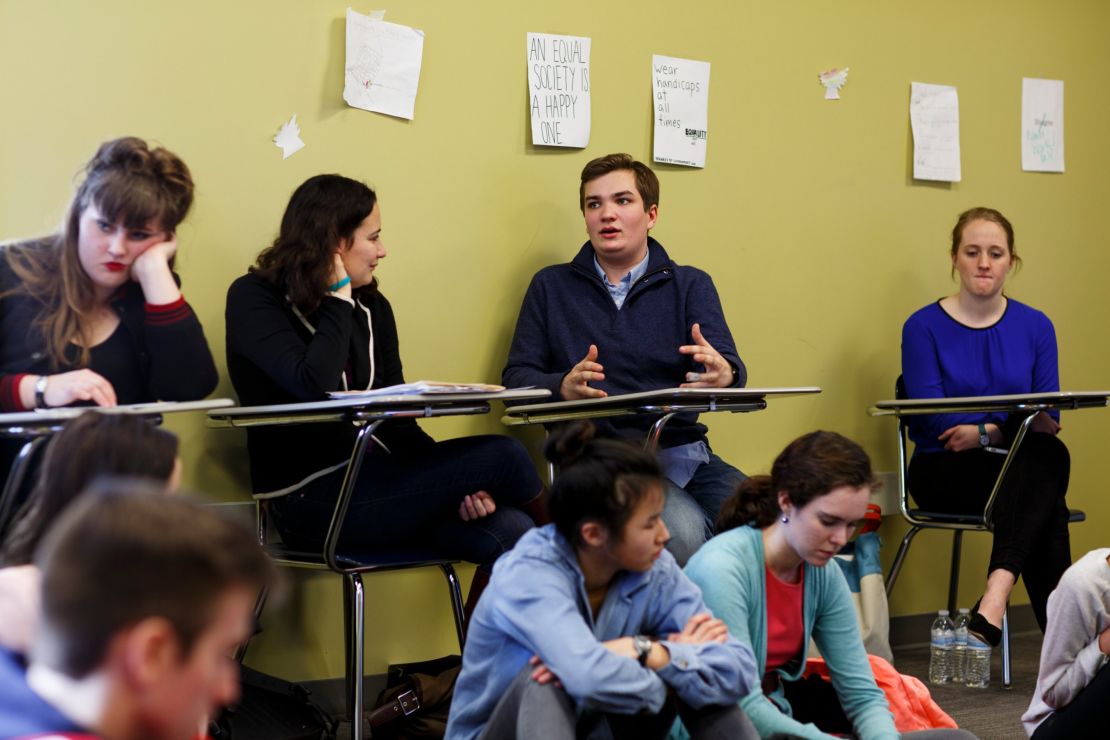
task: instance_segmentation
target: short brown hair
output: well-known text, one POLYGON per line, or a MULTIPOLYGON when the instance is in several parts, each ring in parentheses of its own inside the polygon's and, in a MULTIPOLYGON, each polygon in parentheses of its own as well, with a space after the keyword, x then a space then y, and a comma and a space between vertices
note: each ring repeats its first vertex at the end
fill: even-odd
POLYGON ((659 206, 660 186, 657 176, 648 166, 632 158, 628 153, 614 153, 590 160, 582 170, 580 184, 580 210, 584 211, 584 190, 587 183, 614 171, 627 170, 633 172, 637 189, 643 201, 645 212, 653 206, 659 206))
POLYGON ((179 496, 169 496, 148 481, 105 479, 87 491, 66 509, 37 552, 36 562, 43 570, 42 615, 38 637, 32 648, 34 659, 74 678, 83 678, 100 665, 115 634, 149 617, 162 617, 173 625, 185 656, 199 637, 211 624, 218 601, 232 586, 261 591, 273 582, 274 568, 248 530, 213 510, 179 496))

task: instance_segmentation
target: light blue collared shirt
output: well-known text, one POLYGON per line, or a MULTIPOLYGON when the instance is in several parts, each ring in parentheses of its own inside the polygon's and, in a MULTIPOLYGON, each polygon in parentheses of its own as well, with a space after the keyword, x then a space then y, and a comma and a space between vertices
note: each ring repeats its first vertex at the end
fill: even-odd
POLYGON ((649 254, 645 254, 644 259, 636 265, 615 285, 610 283, 606 274, 599 262, 595 252, 594 259, 595 268, 609 292, 619 311, 633 284, 646 274, 648 264, 649 254))

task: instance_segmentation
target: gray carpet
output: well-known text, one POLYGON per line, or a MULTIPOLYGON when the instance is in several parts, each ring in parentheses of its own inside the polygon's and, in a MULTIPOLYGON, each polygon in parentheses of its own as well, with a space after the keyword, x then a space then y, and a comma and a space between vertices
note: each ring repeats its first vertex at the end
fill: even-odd
POLYGON ((899 672, 917 677, 928 685, 935 701, 963 728, 975 734, 983 740, 1026 738, 1020 718, 1028 707, 1035 688, 1042 634, 1035 631, 1017 634, 1012 636, 1013 654, 1013 688, 1005 691, 1001 686, 1001 649, 994 649, 992 656, 991 687, 983 689, 973 689, 962 686, 928 684, 929 649, 927 643, 895 650, 895 664, 899 672))

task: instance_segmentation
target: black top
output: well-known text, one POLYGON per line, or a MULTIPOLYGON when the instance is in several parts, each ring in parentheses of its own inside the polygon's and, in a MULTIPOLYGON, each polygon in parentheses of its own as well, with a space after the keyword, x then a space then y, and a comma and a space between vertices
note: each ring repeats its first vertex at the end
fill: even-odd
MULTIPOLYGON (((395 319, 388 300, 375 291, 355 305, 334 296, 325 297, 317 311, 301 319, 281 289, 255 273, 249 273, 236 280, 229 288, 225 315, 228 372, 242 405, 250 406, 326 400, 328 392, 346 389, 380 388, 404 382, 395 319), (371 380, 371 342, 373 347, 373 375, 371 380)), ((247 433, 253 492, 274 493, 297 485, 310 475, 348 460, 357 429, 345 423, 317 424, 249 428, 247 433)), ((412 419, 391 420, 374 434, 394 454, 406 454, 434 443, 412 419)))
MULTIPOLYGON (((130 282, 118 289, 110 304, 120 317, 120 325, 107 340, 91 349, 89 368, 109 380, 120 404, 166 401, 186 401, 204 398, 216 388, 218 375, 199 320, 184 299, 164 306, 147 306, 139 283, 130 282)), ((49 375, 78 369, 79 350, 75 345, 61 367, 53 367, 46 353, 46 341, 35 322, 42 310, 42 303, 26 294, 18 292, 4 295, 20 284, 5 255, 0 254, 0 312, 0 411, 24 411, 18 397, 18 380, 25 374, 49 375)), ((46 242, 10 245, 6 248, 45 248, 46 242)))

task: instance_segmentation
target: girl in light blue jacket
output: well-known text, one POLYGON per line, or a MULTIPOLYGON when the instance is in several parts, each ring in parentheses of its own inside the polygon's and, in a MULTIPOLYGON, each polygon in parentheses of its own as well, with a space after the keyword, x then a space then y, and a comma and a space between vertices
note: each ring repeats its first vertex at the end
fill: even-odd
POLYGON ((663 480, 654 457, 637 446, 611 439, 593 439, 593 425, 579 424, 551 437, 546 455, 561 467, 550 493, 550 514, 554 523, 529 532, 495 564, 491 580, 472 618, 447 730, 447 739, 538 737, 549 738, 664 737, 678 712, 696 737, 756 738, 755 730, 735 703, 756 684, 752 652, 730 635, 722 622, 711 615, 698 591, 664 548, 669 534, 661 518, 664 500, 663 480))

